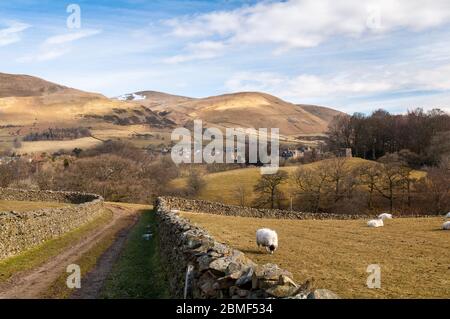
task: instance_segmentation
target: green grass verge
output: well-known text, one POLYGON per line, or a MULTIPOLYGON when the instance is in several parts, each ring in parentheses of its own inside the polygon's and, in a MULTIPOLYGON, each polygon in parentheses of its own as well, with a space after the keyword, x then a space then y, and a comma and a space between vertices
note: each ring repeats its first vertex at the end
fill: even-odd
POLYGON ((41 265, 51 258, 61 253, 68 247, 85 235, 97 228, 109 222, 112 218, 112 212, 105 209, 103 213, 99 217, 88 223, 57 238, 49 240, 16 256, 0 261, 0 283, 6 281, 15 273, 20 271, 24 271, 35 268, 41 265))
POLYGON ((132 230, 121 255, 112 270, 106 282, 100 297, 109 299, 126 298, 148 299, 169 298, 168 288, 164 279, 163 271, 159 258, 157 230, 153 211, 147 210, 142 213, 139 221, 132 230), (147 232, 147 225, 151 225, 151 230, 154 235, 150 240, 144 240, 142 236, 147 232))

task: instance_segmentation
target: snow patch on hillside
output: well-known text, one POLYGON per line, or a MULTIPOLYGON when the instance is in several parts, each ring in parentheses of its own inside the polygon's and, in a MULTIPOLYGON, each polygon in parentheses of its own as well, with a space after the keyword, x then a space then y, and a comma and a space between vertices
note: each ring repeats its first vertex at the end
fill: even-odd
POLYGON ((131 94, 127 94, 121 95, 115 98, 116 99, 122 101, 134 101, 145 100, 146 98, 145 96, 133 93, 131 94))

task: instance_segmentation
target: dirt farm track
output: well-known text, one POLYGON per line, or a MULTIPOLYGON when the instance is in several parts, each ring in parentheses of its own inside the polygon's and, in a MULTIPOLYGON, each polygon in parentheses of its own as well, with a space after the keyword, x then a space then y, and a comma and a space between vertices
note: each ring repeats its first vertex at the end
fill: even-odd
POLYGON ((0 299, 4 298, 8 299, 13 298, 17 298, 24 299, 45 297, 48 289, 58 278, 62 274, 66 272, 67 265, 75 262, 86 253, 90 251, 94 246, 112 232, 116 234, 113 243, 102 256, 100 261, 101 267, 94 268, 82 283, 82 288, 74 298, 96 298, 102 285, 123 244, 127 232, 136 222, 138 217, 137 210, 123 206, 112 204, 105 204, 105 207, 112 211, 112 219, 106 224, 93 230, 86 234, 76 242, 61 253, 51 258, 38 267, 25 271, 16 273, 5 282, 0 283, 0 299))

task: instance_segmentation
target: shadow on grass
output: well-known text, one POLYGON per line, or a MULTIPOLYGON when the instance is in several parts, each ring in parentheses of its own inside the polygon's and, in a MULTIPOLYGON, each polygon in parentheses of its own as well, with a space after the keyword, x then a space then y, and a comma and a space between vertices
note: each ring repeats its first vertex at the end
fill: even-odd
POLYGON ((435 228, 429 231, 434 232, 449 232, 450 234, 450 230, 446 230, 441 227, 439 228, 435 228))
POLYGON ((250 254, 263 255, 270 254, 264 249, 265 250, 261 249, 241 249, 241 250, 244 254, 248 254, 248 253, 250 254))

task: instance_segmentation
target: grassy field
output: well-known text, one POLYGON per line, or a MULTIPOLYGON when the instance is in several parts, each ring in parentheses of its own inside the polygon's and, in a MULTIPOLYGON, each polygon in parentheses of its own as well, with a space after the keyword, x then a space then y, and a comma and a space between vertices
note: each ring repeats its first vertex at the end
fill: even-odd
POLYGON ((386 222, 384 227, 376 229, 368 228, 364 220, 345 221, 329 220, 294 220, 281 220, 233 217, 203 214, 185 213, 182 214, 196 224, 207 229, 218 241, 224 242, 244 252, 257 263, 274 263, 292 272, 296 281, 301 282, 313 277, 317 288, 331 289, 344 298, 450 298, 450 232, 441 230, 443 218, 412 218, 396 219, 386 222), (272 256, 258 249, 255 240, 255 231, 263 226, 277 230, 279 237, 279 248, 272 256), (381 289, 369 289, 366 285, 367 276, 366 269, 369 264, 378 264, 381 268, 381 289))
POLYGON ((68 203, 48 202, 44 202, 22 201, 10 201, 0 200, 0 211, 14 211, 21 212, 40 209, 45 208, 56 208, 70 205, 72 205, 68 203))
MULTIPOLYGON (((244 189, 246 196, 246 204, 249 205, 255 199, 255 195, 253 191, 253 187, 257 183, 261 176, 259 168, 245 168, 215 173, 207 174, 204 178, 206 183, 205 187, 201 190, 197 197, 201 199, 221 202, 227 204, 231 204, 235 205, 239 204, 237 191, 240 186, 244 189)), ((356 167, 373 162, 359 158, 349 158, 347 164, 352 167, 356 167)), ((289 181, 281 186, 281 189, 287 194, 295 193, 295 187, 293 179, 289 181)), ((187 178, 178 178, 172 182, 172 186, 180 188, 186 185, 187 178)), ((298 169, 299 165, 288 166, 279 168, 291 175, 298 169)), ((420 171, 413 171, 413 176, 419 178, 426 175, 420 171)), ((321 162, 315 162, 303 166, 313 168, 318 166, 321 162)))
POLYGON ((75 148, 88 149, 102 144, 102 142, 98 140, 91 137, 78 138, 80 139, 57 141, 40 141, 26 142, 22 142, 22 146, 18 149, 15 149, 15 152, 19 154, 27 154, 36 153, 36 154, 44 152, 50 153, 55 152, 62 150, 67 151, 71 151, 75 148))
POLYGON ((102 293, 102 297, 110 299, 119 298, 168 298, 169 296, 165 282, 162 276, 163 272, 160 265, 158 255, 157 235, 150 240, 145 240, 141 237, 148 231, 147 226, 149 225, 153 234, 157 233, 153 212, 149 210, 144 211, 138 223, 132 231, 122 253, 109 276, 102 293))

